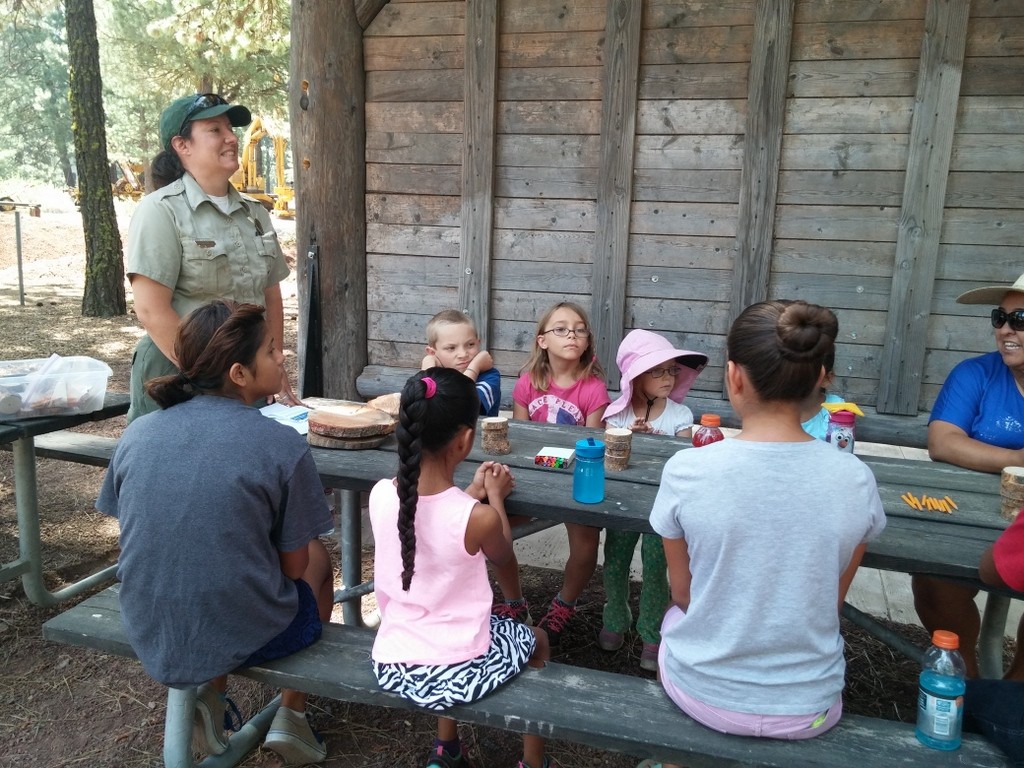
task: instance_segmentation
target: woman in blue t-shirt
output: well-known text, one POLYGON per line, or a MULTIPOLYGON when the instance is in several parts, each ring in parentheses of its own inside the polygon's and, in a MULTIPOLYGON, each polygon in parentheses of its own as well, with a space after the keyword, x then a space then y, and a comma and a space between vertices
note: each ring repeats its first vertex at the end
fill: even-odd
MULTIPOLYGON (((932 409, 928 429, 928 451, 932 459, 984 472, 998 473, 1006 466, 1024 465, 1024 278, 1023 274, 1014 284, 983 287, 966 292, 957 298, 957 303, 995 306, 990 315, 997 351, 962 361, 949 374, 932 409)), ((958 633, 969 678, 979 674, 976 646, 980 630, 980 618, 974 599, 979 590, 936 577, 914 574, 912 579, 915 607, 926 630, 945 629, 958 633)), ((1024 681, 1024 651, 1019 650, 1006 676, 1024 681)), ((1018 650, 1024 640, 1023 621, 1018 630, 1018 650)))

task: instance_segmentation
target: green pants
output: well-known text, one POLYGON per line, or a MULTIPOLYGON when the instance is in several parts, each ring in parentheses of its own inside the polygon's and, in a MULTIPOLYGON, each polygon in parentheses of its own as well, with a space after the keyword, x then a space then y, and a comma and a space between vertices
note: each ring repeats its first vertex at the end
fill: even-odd
POLYGON ((158 410, 159 406, 145 393, 145 383, 151 379, 161 376, 177 374, 178 368, 166 358, 147 334, 140 339, 133 355, 130 382, 130 396, 131 402, 128 415, 128 423, 140 416, 158 410))
MULTIPOLYGON (((628 631, 632 618, 628 602, 629 594, 629 568, 637 542, 641 537, 640 533, 612 530, 608 529, 605 534, 603 574, 606 600, 603 611, 603 624, 606 629, 623 634, 628 631)), ((669 602, 669 589, 667 575, 667 565, 661 537, 654 534, 643 534, 641 544, 642 582, 637 630, 644 643, 660 644, 660 626, 669 602)))

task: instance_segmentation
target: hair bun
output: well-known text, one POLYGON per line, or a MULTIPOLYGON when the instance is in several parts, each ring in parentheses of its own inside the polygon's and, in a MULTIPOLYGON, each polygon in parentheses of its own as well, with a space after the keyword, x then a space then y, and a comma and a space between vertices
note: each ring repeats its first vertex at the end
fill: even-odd
POLYGON ((822 307, 801 301, 794 301, 786 306, 780 315, 777 324, 777 332, 780 352, 785 359, 795 362, 811 361, 822 358, 832 349, 837 332, 834 314, 822 307))

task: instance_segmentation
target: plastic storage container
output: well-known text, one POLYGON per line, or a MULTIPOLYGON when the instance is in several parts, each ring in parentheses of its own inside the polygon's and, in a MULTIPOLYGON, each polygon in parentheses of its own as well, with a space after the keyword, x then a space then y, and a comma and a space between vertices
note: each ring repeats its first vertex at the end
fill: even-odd
POLYGON ((965 687, 965 664, 958 650, 959 638, 954 632, 936 629, 932 637, 932 645, 926 653, 922 671, 919 677, 919 690, 916 735, 920 742, 931 748, 947 751, 955 750, 960 747, 965 687))
POLYGON ((55 354, 49 358, 0 362, 0 419, 14 419, 44 416, 85 414, 101 409, 104 402, 108 380, 112 373, 110 367, 101 361, 89 357, 77 356, 62 357, 55 354))
POLYGON ((586 438, 576 442, 575 451, 575 466, 573 476, 573 497, 576 502, 589 504, 602 502, 604 498, 605 474, 604 458, 605 446, 603 442, 594 438, 586 438))
POLYGON ((834 445, 841 451, 853 453, 855 440, 855 423, 856 417, 854 413, 844 410, 840 410, 830 413, 827 427, 825 441, 834 445))
POLYGON ((720 428, 721 420, 720 416, 716 414, 704 414, 701 418, 700 425, 697 430, 693 433, 692 442, 693 447, 699 447, 710 444, 724 439, 724 435, 720 428))

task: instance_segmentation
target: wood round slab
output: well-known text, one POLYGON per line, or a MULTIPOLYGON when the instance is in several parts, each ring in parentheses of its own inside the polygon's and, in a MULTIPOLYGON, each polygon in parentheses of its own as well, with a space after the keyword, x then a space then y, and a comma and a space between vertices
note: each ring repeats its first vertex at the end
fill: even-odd
POLYGON ((396 421, 389 414, 363 404, 350 403, 330 406, 311 411, 308 416, 309 432, 322 436, 349 440, 353 439, 387 435, 394 431, 396 421))
POLYGON ((314 447, 344 450, 351 450, 372 449, 380 446, 388 439, 388 435, 382 435, 358 438, 336 438, 317 434, 311 431, 307 435, 307 442, 314 447))
POLYGON ((388 414, 397 419, 400 408, 400 393, 393 393, 381 396, 368 401, 367 405, 371 406, 388 414))

